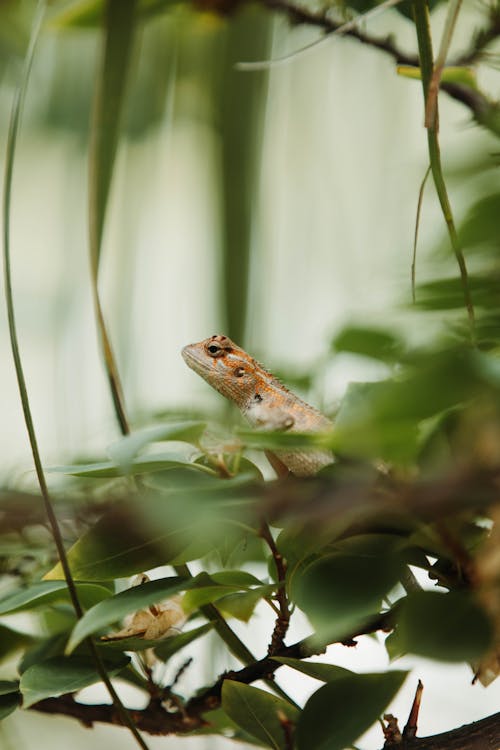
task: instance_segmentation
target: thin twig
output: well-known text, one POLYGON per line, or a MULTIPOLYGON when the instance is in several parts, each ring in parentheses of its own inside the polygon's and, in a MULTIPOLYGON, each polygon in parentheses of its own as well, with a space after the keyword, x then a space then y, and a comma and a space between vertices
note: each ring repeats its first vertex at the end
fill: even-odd
POLYGON ((260 527, 259 532, 260 537, 265 541, 269 548, 275 564, 279 586, 276 593, 279 610, 271 640, 267 654, 271 656, 284 646, 284 639, 289 626, 290 618, 290 612, 286 590, 286 575, 287 567, 284 559, 277 547, 268 524, 263 520, 260 527))
MULTIPOLYGON (((335 28, 330 28, 327 36, 318 39, 282 57, 273 59, 249 62, 241 62, 236 65, 237 70, 250 71, 267 70, 291 61, 303 53, 307 52, 323 43, 330 37, 334 35, 345 35, 354 30, 357 30, 360 24, 370 20, 384 11, 400 3, 402 0, 384 0, 384 1, 367 11, 346 22, 339 23, 335 23, 335 28)), ((328 15, 325 13, 321 16, 326 19, 328 15)))
POLYGON ((408 720, 403 730, 403 738, 415 738, 418 728, 418 719, 420 708, 422 695, 424 686, 419 678, 413 702, 410 712, 408 720))
MULTIPOLYGON (((481 92, 462 84, 441 81, 441 90, 445 91, 448 95, 468 108, 477 122, 500 137, 500 125, 498 115, 498 103, 490 100, 481 92)), ((305 6, 298 6, 288 0, 260 0, 261 4, 270 9, 286 14, 292 24, 304 24, 322 29, 327 34, 336 31, 342 23, 334 21, 327 13, 318 13, 305 6)), ((390 56, 397 65, 418 67, 419 63, 417 56, 399 48, 396 44, 392 35, 381 37, 375 36, 358 29, 350 29, 343 36, 356 39, 364 45, 378 50, 390 56)), ((469 50, 450 62, 454 66, 470 66, 484 57, 486 48, 500 36, 500 13, 492 7, 489 25, 476 34, 469 50)))

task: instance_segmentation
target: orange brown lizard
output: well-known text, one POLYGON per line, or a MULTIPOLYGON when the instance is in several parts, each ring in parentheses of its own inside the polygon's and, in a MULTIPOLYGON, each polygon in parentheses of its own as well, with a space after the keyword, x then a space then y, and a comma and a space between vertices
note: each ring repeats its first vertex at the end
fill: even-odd
MULTIPOLYGON (((266 370, 253 358, 224 335, 215 335, 205 340, 185 346, 181 352, 186 364, 226 398, 234 402, 251 425, 269 430, 283 430, 301 432, 319 432, 331 430, 333 423, 316 409, 288 390, 279 380, 266 370)), ((280 475, 284 467, 293 474, 299 476, 311 475, 333 462, 333 455, 330 451, 321 449, 280 450, 275 452, 278 462, 268 455, 273 467, 280 475)))

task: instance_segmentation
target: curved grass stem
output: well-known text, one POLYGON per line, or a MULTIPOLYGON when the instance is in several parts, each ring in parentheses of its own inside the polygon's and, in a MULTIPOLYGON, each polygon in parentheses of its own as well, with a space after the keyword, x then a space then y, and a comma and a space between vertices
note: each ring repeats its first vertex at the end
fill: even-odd
POLYGON ((412 300, 415 305, 416 302, 416 265, 417 251, 418 237, 420 222, 420 218, 424 192, 426 183, 432 167, 429 165, 420 186, 418 198, 416 215, 414 236, 413 249, 411 268, 411 280, 412 300))
MULTIPOLYGON (((470 337, 472 344, 476 345, 475 324, 475 314, 470 289, 467 267, 454 222, 452 210, 442 169, 438 134, 439 128, 438 106, 436 98, 435 106, 431 107, 433 116, 426 121, 430 165, 434 183, 449 236, 451 246, 459 268, 465 307, 468 315, 470 337)), ((412 4, 417 36, 422 83, 426 108, 428 110, 429 97, 432 93, 431 86, 434 74, 434 64, 429 15, 428 0, 413 0, 412 4)))
MULTIPOLYGON (((49 492, 45 476, 32 415, 21 356, 16 323, 12 279, 10 244, 10 226, 13 174, 17 140, 21 119, 25 94, 37 44, 46 8, 46 0, 39 0, 33 23, 27 52, 22 80, 16 90, 11 112, 6 151, 4 180, 3 219, 3 242, 4 282, 9 334, 13 359, 21 402, 36 473, 46 513, 68 589, 73 608, 78 619, 82 616, 83 612, 64 546, 62 535, 49 492)), ((141 737, 128 711, 122 703, 113 686, 100 656, 94 643, 90 638, 86 640, 98 673, 107 688, 117 713, 124 725, 128 727, 142 750, 148 750, 148 746, 141 737)))

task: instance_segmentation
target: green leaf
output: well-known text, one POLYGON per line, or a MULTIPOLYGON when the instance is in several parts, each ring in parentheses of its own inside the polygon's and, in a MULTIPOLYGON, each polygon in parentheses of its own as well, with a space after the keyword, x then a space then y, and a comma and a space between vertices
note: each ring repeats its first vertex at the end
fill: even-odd
POLYGON ((92 608, 78 621, 73 630, 67 645, 67 653, 71 653, 80 642, 90 635, 102 630, 113 623, 120 621, 126 614, 139 610, 169 598, 175 594, 193 585, 193 579, 185 579, 177 577, 168 577, 135 586, 119 593, 104 601, 100 602, 92 608))
POLYGON ((170 470, 180 468, 186 468, 201 472, 207 473, 207 467, 194 462, 179 451, 174 452, 165 452, 143 456, 134 460, 128 465, 113 461, 106 461, 89 464, 78 464, 51 468, 51 471, 82 477, 101 479, 102 478, 114 478, 127 475, 136 475, 170 470))
MULTIPOLYGON (((48 697, 56 697, 60 695, 77 691, 89 685, 99 682, 100 678, 91 659, 79 656, 63 657, 55 657, 32 666, 23 673, 20 682, 20 687, 23 697, 23 707, 28 708, 38 701, 48 697)), ((125 657, 117 663, 104 663, 109 676, 117 675, 129 663, 129 659, 125 657)))
POLYGON ((233 593, 240 590, 240 587, 219 585, 207 585, 194 588, 187 592, 183 598, 183 607, 186 613, 191 613, 197 610, 206 604, 215 602, 228 594, 228 592, 233 593))
POLYGON ((350 670, 334 665, 318 662, 312 662, 286 657, 271 657, 276 661, 292 668, 315 679, 325 682, 329 682, 353 674, 350 670))
POLYGON ((473 661, 483 656, 492 644, 493 628, 484 611, 469 593, 459 591, 446 593, 441 593, 434 591, 423 591, 410 594, 400 603, 397 628, 398 642, 399 649, 442 661, 473 661))
POLYGON ((386 638, 384 644, 385 647, 390 660, 393 661, 405 655, 406 651, 401 642, 400 632, 399 628, 395 628, 386 638))
POLYGON ((238 429, 237 433, 246 446, 261 449, 270 449, 268 450, 283 449, 290 450, 294 449, 315 450, 323 446, 330 433, 312 432, 285 432, 283 431, 238 429))
POLYGON ((371 383, 350 383, 336 416, 332 447, 335 452, 364 459, 378 457, 386 460, 403 461, 412 460, 417 453, 418 441, 417 419, 402 412, 392 415, 386 413, 386 404, 392 401, 401 401, 404 395, 399 385, 390 381, 371 383))
POLYGON ((220 708, 210 711, 203 714, 206 724, 193 732, 192 735, 217 735, 230 737, 233 742, 243 742, 249 745, 260 747, 267 747, 261 741, 243 730, 220 708))
POLYGON ((221 585, 232 586, 236 586, 242 588, 248 588, 256 585, 261 586, 263 582, 255 576, 246 571, 238 570, 223 570, 209 575, 212 580, 221 585))
MULTIPOLYGON (((459 238, 463 247, 472 248, 489 248, 496 254, 498 246, 498 214, 500 203, 500 193, 498 192, 482 197, 472 205, 467 215, 459 228, 459 238)), ((483 277, 484 280, 491 280, 491 277, 483 277)), ((497 309, 494 304, 492 299, 492 306, 497 309)))
POLYGON ((248 622, 253 614, 255 608, 258 602, 264 597, 276 591, 276 584, 268 584, 243 593, 232 593, 217 600, 217 608, 225 614, 244 622, 248 622))
POLYGON ((322 641, 329 642, 347 637, 367 622, 371 617, 380 612, 383 598, 398 581, 402 571, 403 565, 394 542, 392 548, 388 541, 385 551, 368 536, 360 538, 354 546, 321 558, 297 571, 291 584, 291 596, 308 616, 316 630, 317 637, 322 641))
POLYGON ((12 656, 13 653, 22 649, 31 644, 33 640, 33 636, 22 633, 0 624, 0 662, 1 662, 12 656))
MULTIPOLYGON (((158 425, 135 431, 110 445, 107 450, 109 456, 115 463, 123 467, 124 471, 127 472, 135 456, 145 447, 151 443, 162 441, 184 441, 189 443, 198 441, 206 427, 206 423, 198 421, 184 421, 182 422, 174 422, 158 425)), ((191 454, 187 462, 200 455, 199 450, 194 453, 191 447, 191 454)))
POLYGON ((62 10, 58 9, 49 19, 51 26, 57 28, 86 26, 101 26, 103 21, 104 13, 104 4, 105 0, 76 0, 62 10))
POLYGON ((418 428, 422 421, 468 401, 484 391, 485 379, 479 354, 469 348, 459 347, 450 350, 422 353, 414 357, 414 362, 399 373, 398 377, 379 382, 350 384, 338 412, 332 437, 331 448, 338 453, 367 458, 382 458, 393 461, 414 461, 418 452, 418 428))
POLYGON ((1 696, 15 692, 19 692, 19 682, 15 681, 0 680, 0 696, 1 696))
POLYGON ((222 689, 222 708, 233 721, 245 731, 254 736, 268 747, 278 750, 286 750, 285 733, 279 719, 279 713, 292 722, 296 722, 300 713, 284 700, 262 690, 241 683, 225 680, 222 689))
MULTIPOLYGON (((477 81, 474 69, 466 66, 445 66, 442 72, 441 79, 443 83, 458 83, 469 88, 477 90, 477 81)), ((421 72, 419 67, 403 65, 398 65, 396 68, 397 74, 403 77, 421 81, 421 72)))
POLYGON ((93 110, 90 151, 89 203, 90 221, 90 242, 91 262, 94 284, 97 279, 105 217, 118 142, 120 117, 124 99, 136 21, 136 8, 137 0, 109 0, 106 5, 105 20, 106 39, 104 57, 98 78, 93 110))
MULTIPOLYGON (((59 601, 71 601, 65 580, 43 581, 33 584, 26 589, 22 589, 0 601, 0 615, 29 610, 59 601)), ((91 607, 97 602, 110 596, 110 591, 102 585, 81 583, 76 586, 81 603, 85 607, 91 607)))
POLYGON ((250 607, 252 612, 258 600, 272 591, 276 589, 276 584, 264 585, 254 576, 244 571, 228 571, 211 574, 202 573, 197 577, 195 585, 183 596, 183 607, 186 612, 192 612, 209 603, 217 601, 219 609, 223 606, 222 599, 227 605, 227 611, 237 618, 239 613, 245 621, 250 607), (250 596, 246 599, 237 601, 232 598, 242 589, 248 589, 258 583, 258 588, 244 592, 250 596))
POLYGON ((386 672, 388 673, 339 676, 315 692, 306 703, 298 722, 296 734, 297 750, 343 750, 348 747, 376 721, 399 690, 406 676, 407 672, 386 672))
MULTIPOLYGON (((21 695, 19 691, 19 687, 17 683, 10 683, 15 685, 15 688, 10 690, 5 689, 3 692, 0 692, 0 720, 4 719, 15 711, 20 706, 21 700, 21 695)), ((3 683, 3 680, 0 685, 3 683)))
MULTIPOLYGON (((75 0, 62 10, 56 9, 50 19, 50 25, 57 29, 86 28, 93 28, 102 26, 104 16, 105 0, 75 0)), ((171 7, 184 1, 182 0, 140 0, 137 11, 138 15, 142 18, 148 17, 166 12, 171 7)))
MULTIPOLYGON (((416 305, 421 309, 428 310, 461 310, 463 306, 463 289, 461 279, 457 277, 437 279, 418 285, 416 305)), ((498 277, 495 273, 469 274, 468 284, 474 301, 474 307, 494 310, 498 310, 498 277)), ((481 236, 478 236, 477 244, 481 244, 481 236)), ((472 239, 468 238, 470 244, 472 239)))
MULTIPOLYGON (((62 633, 58 633, 37 641, 29 648, 24 653, 21 660, 17 666, 19 674, 22 674, 33 665, 57 656, 62 657, 63 655, 67 640, 67 629, 62 633)), ((73 625, 73 620, 70 627, 73 625)))
MULTIPOLYGON (((184 536, 180 537, 176 530, 153 536, 142 530, 136 519, 123 508, 116 508, 103 516, 96 524, 73 545, 68 552, 68 559, 74 579, 83 580, 110 580, 120 577, 126 577, 167 563, 179 554, 184 544, 184 536)), ((61 579, 63 575, 62 566, 58 564, 44 576, 46 580, 61 579)))
POLYGON ((191 560, 196 553, 206 554, 214 548, 218 549, 222 542, 226 546, 246 535, 252 534, 251 525, 256 521, 252 509, 255 503, 254 495, 261 490, 254 476, 240 475, 223 480, 211 475, 179 470, 165 473, 162 478, 163 487, 156 492, 143 496, 137 508, 151 534, 156 534, 163 528, 177 535, 176 540, 182 544, 182 554, 175 557, 176 561, 189 559, 183 554, 189 552, 191 560))
POLYGON ((138 652, 148 649, 154 649, 156 654, 160 660, 166 661, 175 653, 213 628, 213 623, 209 622, 195 629, 176 635, 172 635, 162 639, 146 639, 139 637, 133 637, 125 638, 113 641, 103 641, 99 644, 108 650, 129 652, 128 651, 138 652))
POLYGON ((347 326, 336 337, 333 342, 333 347, 336 352, 348 352, 361 355, 386 362, 394 362, 401 358, 404 348, 402 342, 393 334, 387 331, 370 328, 365 328, 354 326, 347 326))
POLYGON ((214 622, 209 622, 194 629, 169 638, 164 640, 160 643, 156 642, 155 649, 155 654, 161 661, 166 662, 176 653, 195 640, 201 637, 211 630, 214 626, 214 622))

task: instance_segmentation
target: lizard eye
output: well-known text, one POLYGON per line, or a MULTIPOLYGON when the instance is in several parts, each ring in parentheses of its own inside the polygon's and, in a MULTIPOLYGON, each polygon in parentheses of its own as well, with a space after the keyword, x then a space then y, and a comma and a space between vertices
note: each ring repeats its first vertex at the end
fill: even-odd
POLYGON ((221 347, 220 347, 216 344, 210 344, 207 348, 208 353, 212 355, 213 356, 217 356, 221 351, 221 347))
POLYGON ((234 370, 234 375, 239 378, 244 376, 246 371, 245 370, 243 367, 239 367, 234 370))

